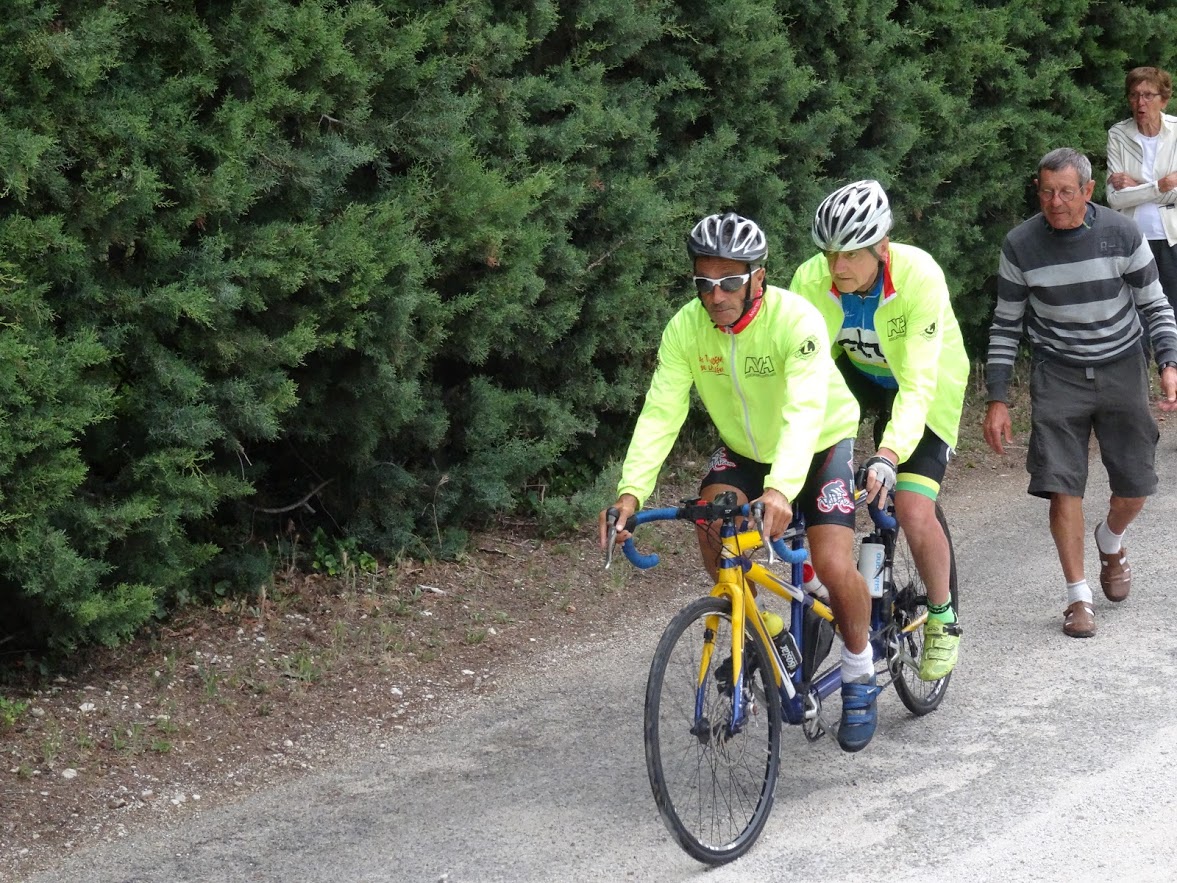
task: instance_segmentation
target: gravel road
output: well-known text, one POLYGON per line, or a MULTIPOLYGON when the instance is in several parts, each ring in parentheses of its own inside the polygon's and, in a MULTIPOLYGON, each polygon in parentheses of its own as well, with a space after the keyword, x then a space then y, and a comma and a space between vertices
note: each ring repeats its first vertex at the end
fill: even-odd
MULTIPOLYGON (((1177 706, 1168 703, 1169 674, 1174 670, 1174 536, 1177 523, 1177 420, 1164 427, 1158 465, 1163 485, 1126 538, 1135 582, 1130 600, 1114 607, 1099 595, 1097 558, 1088 533, 1088 579, 1095 584, 1098 635, 1086 641, 1062 635, 1063 583, 1047 527, 1046 503, 1026 496, 1024 471, 957 468, 945 501, 957 546, 965 637, 961 660, 942 709, 923 719, 910 716, 891 690, 880 698, 880 728, 868 750, 847 756, 828 738, 809 745, 798 730, 786 729, 783 741, 796 758, 782 771, 772 818, 754 850, 734 864, 708 872, 675 847, 656 814, 642 755, 641 706, 648 660, 670 610, 635 608, 651 622, 616 623, 517 678, 508 689, 456 710, 429 732, 392 742, 379 754, 344 760, 335 770, 188 817, 180 828, 136 831, 122 841, 77 852, 29 883, 144 881, 297 881, 301 883, 368 881, 648 881, 842 880, 975 881, 1177 880, 1177 706)), ((1102 514, 1108 485, 1096 461, 1089 490, 1088 532, 1102 514)))

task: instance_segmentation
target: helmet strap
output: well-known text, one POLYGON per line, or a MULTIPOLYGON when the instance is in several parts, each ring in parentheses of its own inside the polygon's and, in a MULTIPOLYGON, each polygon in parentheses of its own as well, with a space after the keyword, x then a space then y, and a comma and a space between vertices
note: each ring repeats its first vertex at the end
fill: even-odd
MULTIPOLYGON (((763 287, 758 288, 753 295, 752 290, 753 281, 750 275, 746 288, 743 310, 739 319, 726 329, 734 334, 738 333, 750 323, 758 311, 762 302, 763 292, 763 287)), ((755 273, 751 264, 748 264, 749 274, 755 273)))

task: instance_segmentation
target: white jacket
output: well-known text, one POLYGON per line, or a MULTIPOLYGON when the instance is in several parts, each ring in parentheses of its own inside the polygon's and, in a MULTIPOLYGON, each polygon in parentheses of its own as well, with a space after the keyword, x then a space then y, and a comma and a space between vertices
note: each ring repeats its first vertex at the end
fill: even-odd
MULTIPOLYGON (((1148 182, 1116 191, 1109 183, 1106 188, 1108 205, 1129 217, 1135 218, 1136 207, 1147 202, 1156 202, 1169 246, 1177 245, 1177 188, 1161 194, 1155 182, 1148 182)), ((1143 180, 1143 148, 1139 140, 1140 134, 1134 119, 1130 118, 1113 125, 1108 131, 1107 154, 1108 176, 1117 172, 1125 172, 1137 180, 1143 180)), ((1160 136, 1154 167, 1155 177, 1160 178, 1177 170, 1177 116, 1162 113, 1160 136)))

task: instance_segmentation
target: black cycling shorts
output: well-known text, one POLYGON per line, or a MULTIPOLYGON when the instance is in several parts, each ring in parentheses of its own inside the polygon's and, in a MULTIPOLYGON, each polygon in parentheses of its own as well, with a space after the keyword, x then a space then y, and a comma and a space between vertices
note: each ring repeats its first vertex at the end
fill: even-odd
MULTIPOLYGON (((806 525, 837 524, 855 528, 853 439, 844 439, 813 456, 804 486, 791 505, 804 514, 806 525)), ((701 498, 711 499, 715 494, 709 489, 716 485, 726 485, 737 488, 749 502, 760 497, 764 490, 764 480, 771 466, 732 452, 725 446, 721 446, 711 455, 699 492, 701 498)))

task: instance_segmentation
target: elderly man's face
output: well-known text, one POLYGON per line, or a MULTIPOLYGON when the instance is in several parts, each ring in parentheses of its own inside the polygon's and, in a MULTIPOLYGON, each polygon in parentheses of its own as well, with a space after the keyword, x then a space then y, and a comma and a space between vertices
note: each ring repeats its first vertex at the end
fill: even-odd
POLYGON ((1086 206, 1092 195, 1094 188, 1094 181, 1089 181, 1080 187, 1078 171, 1069 167, 1057 171, 1043 170, 1037 183, 1037 190, 1041 209, 1051 227, 1058 230, 1076 229, 1083 224, 1086 213, 1086 206))

